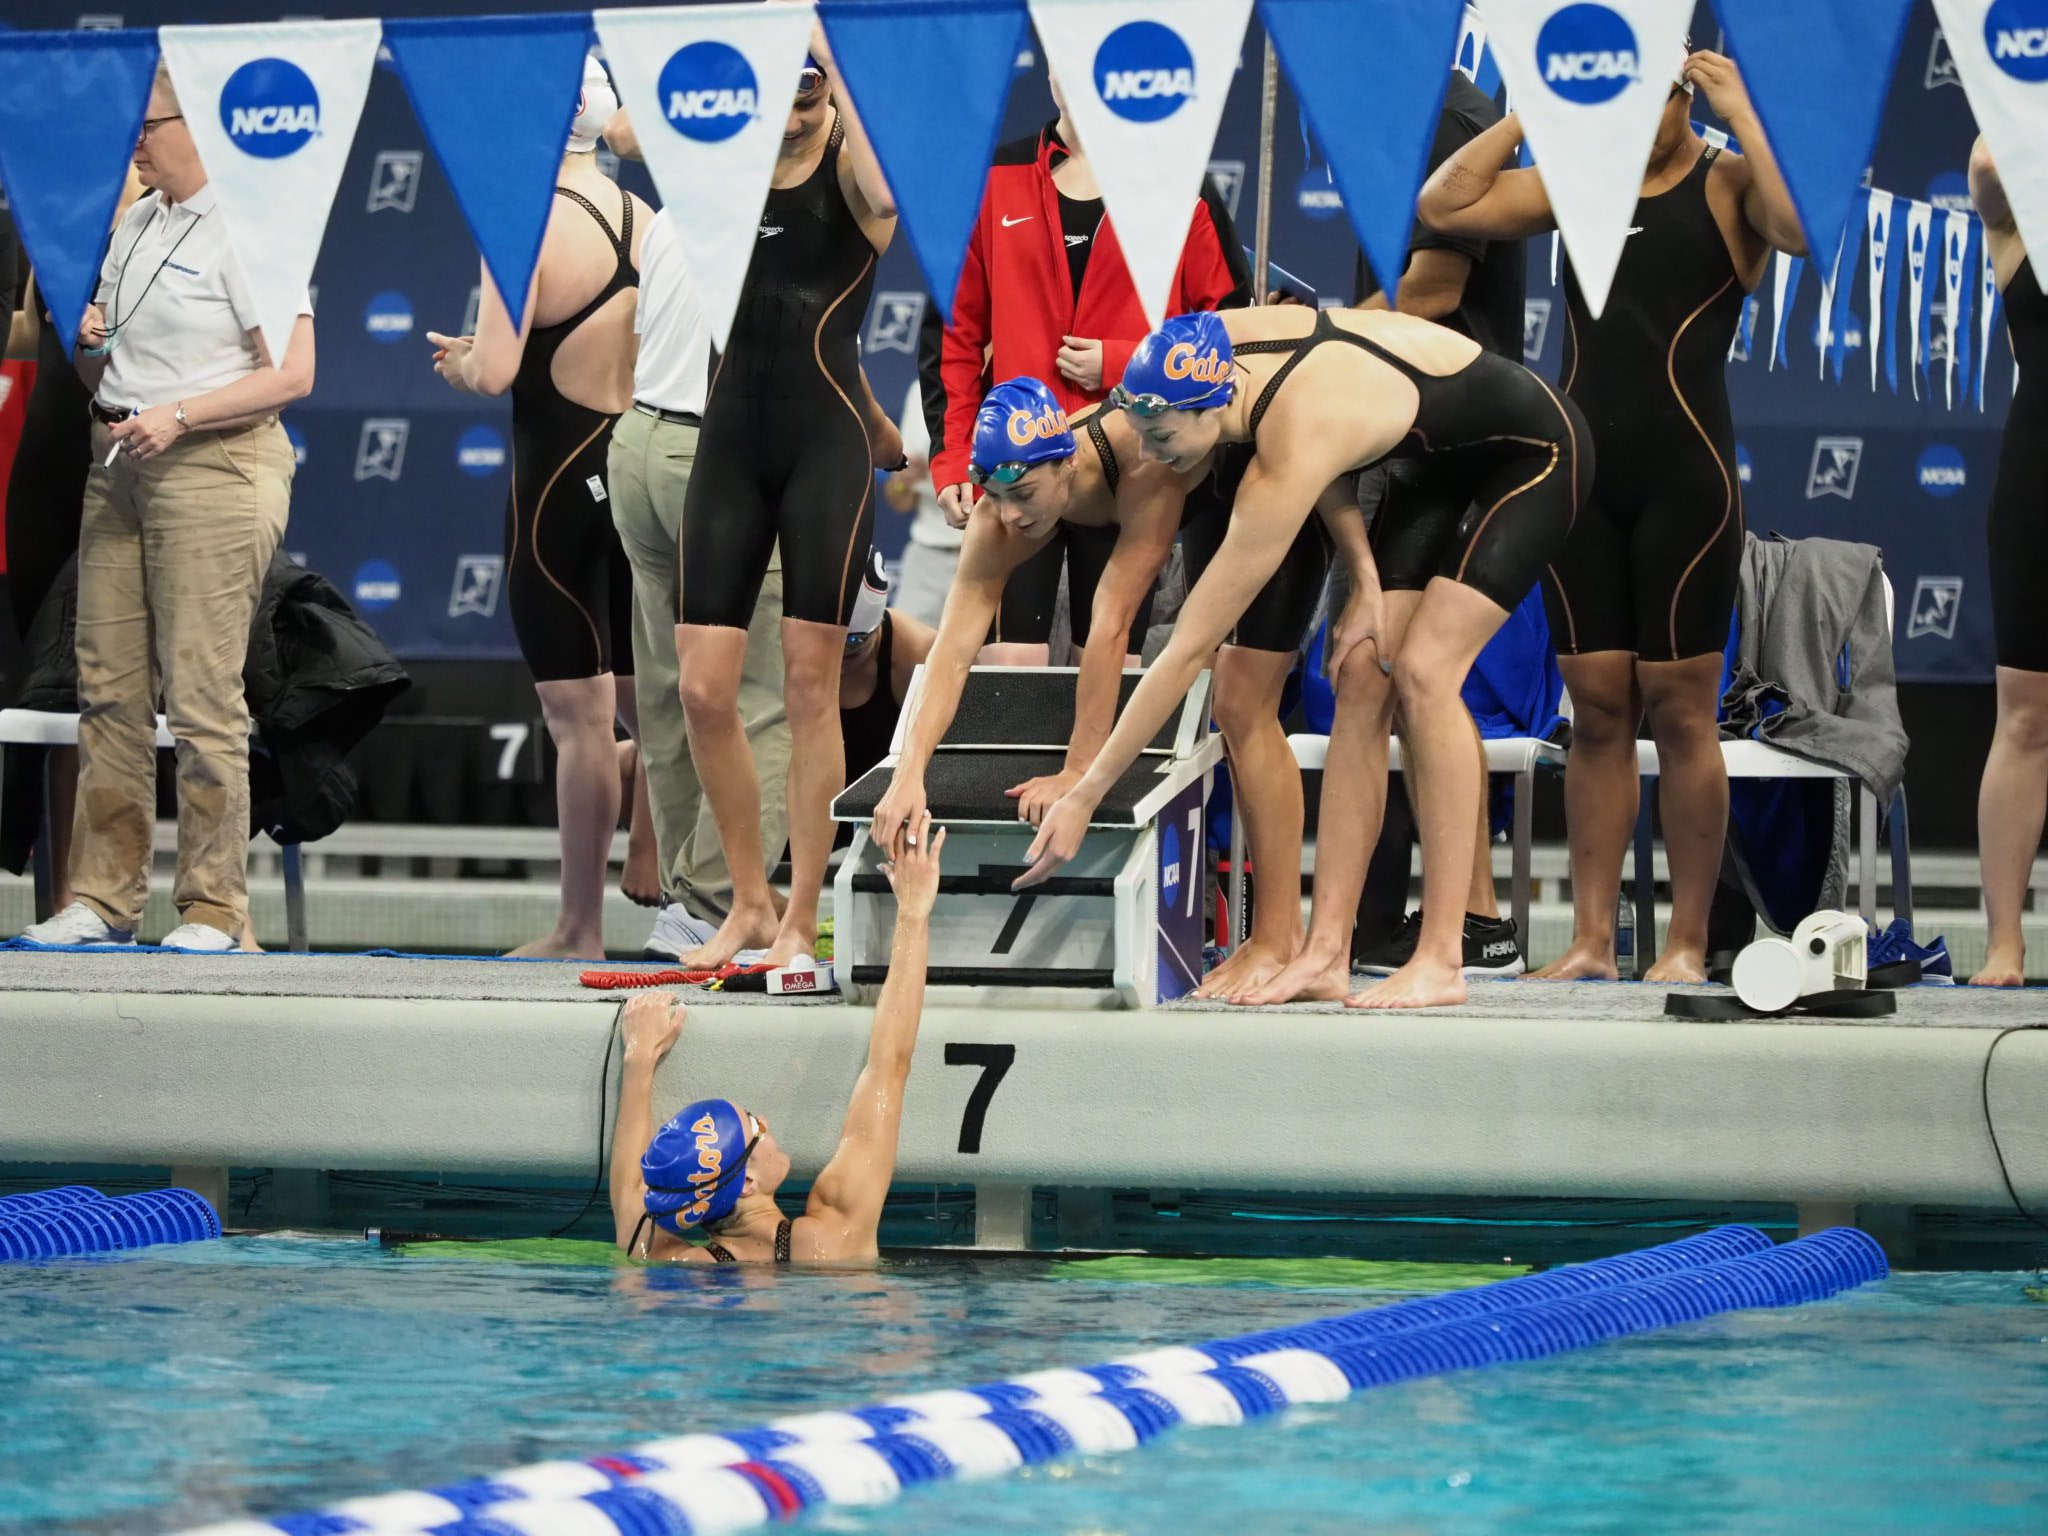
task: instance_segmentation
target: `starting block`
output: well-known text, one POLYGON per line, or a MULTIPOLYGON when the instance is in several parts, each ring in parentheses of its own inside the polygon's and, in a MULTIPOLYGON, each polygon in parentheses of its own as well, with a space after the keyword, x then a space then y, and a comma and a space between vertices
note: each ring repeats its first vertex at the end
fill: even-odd
MULTIPOLYGON (((1007 788, 1062 768, 1073 724, 1075 668, 980 667, 970 673, 955 720, 926 772, 926 796, 934 824, 948 829, 927 973, 931 985, 1076 989, 1100 994, 1104 1006, 1147 1007, 1187 994, 1201 979, 1207 873, 1205 813, 1222 739, 1209 729, 1210 673, 1201 674, 1180 709, 1100 803, 1079 856, 1050 881, 1020 893, 1011 889, 1038 829, 1020 820, 1007 788)), ((896 910, 869 824, 891 778, 925 683, 919 667, 888 758, 836 797, 833 817, 858 829, 834 882, 836 966, 842 992, 855 1003, 872 1002, 887 974, 896 910)), ((1143 672, 1124 672, 1118 709, 1130 698, 1143 672)))

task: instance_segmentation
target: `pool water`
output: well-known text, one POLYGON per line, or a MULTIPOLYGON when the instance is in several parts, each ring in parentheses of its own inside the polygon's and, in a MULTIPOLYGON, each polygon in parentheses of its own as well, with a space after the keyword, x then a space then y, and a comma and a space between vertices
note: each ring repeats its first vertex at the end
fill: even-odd
MULTIPOLYGON (((1093 1278, 1076 1265, 934 1257, 845 1271, 650 1271, 400 1256, 357 1243, 274 1238, 230 1240, 112 1260, 0 1266, 0 1533, 157 1531, 244 1515, 266 1516, 387 1489, 439 1484, 538 1459, 592 1455, 665 1434, 746 1427, 765 1418, 1285 1324, 1395 1298, 1387 1293, 1238 1282, 1197 1287, 1093 1278)), ((2027 1274, 1907 1275, 1809 1309, 1738 1314, 1543 1362, 1418 1381, 1236 1429, 1176 1432, 1128 1456, 1040 1468, 1002 1482, 917 1489, 884 1510, 830 1512, 812 1522, 840 1531, 1206 1535, 1249 1531, 1418 1533, 1718 1531, 1806 1536, 1835 1529, 2029 1533, 2048 1529, 2048 1306, 2024 1298, 2027 1274)))

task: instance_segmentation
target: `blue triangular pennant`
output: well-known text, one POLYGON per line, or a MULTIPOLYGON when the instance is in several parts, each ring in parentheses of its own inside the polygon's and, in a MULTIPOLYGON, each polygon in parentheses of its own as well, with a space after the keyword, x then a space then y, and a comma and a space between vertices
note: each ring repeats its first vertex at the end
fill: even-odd
POLYGON ((160 50, 154 30, 9 33, 0 36, 0 171, 20 237, 68 353, 75 345, 77 327, 94 293, 115 211, 140 134, 160 50))
POLYGON ((1406 269, 1416 198, 1422 184, 1459 40, 1464 0, 1260 0, 1259 12, 1279 58, 1314 129, 1355 230, 1384 291, 1392 298, 1406 269), (1360 83, 1360 60, 1370 60, 1371 86, 1360 83))
POLYGON ((1823 265, 1840 243, 1864 172, 1870 163, 1912 0, 1715 0, 1715 7, 1801 219, 1811 256, 1823 265))
POLYGON ((1029 38, 1025 0, 830 0, 818 7, 836 62, 889 182, 907 236, 941 312, 948 318, 981 202, 1018 58, 1029 38), (943 89, 905 88, 908 81, 944 82, 943 89))
POLYGON ((1881 305, 1884 318, 1884 369, 1890 391, 1895 395, 1899 392, 1898 352, 1899 337, 1903 324, 1899 297, 1905 285, 1907 231, 1903 200, 1894 203, 1894 214, 1887 224, 1888 242, 1882 294, 1872 296, 1872 309, 1875 314, 1881 305))
POLYGON ((588 13, 387 20, 383 34, 424 131, 442 167, 515 327, 519 327, 551 211, 555 181, 576 110, 592 30, 588 13))

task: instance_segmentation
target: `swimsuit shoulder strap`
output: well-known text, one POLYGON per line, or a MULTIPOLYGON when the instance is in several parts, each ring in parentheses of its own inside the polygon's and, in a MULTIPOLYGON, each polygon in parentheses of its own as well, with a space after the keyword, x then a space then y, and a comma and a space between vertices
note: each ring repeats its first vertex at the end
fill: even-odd
POLYGON ((1086 421, 1085 425, 1089 439, 1094 447, 1102 466, 1108 488, 1113 495, 1117 489, 1120 477, 1120 466, 1101 419, 1101 413, 1097 412, 1086 421))
POLYGON ((632 224, 632 196, 622 191, 622 233, 615 233, 606 217, 592 201, 572 189, 556 186, 556 195, 569 198, 586 210, 597 223, 614 250, 621 267, 630 267, 632 224))
POLYGON ((737 1262, 736 1257, 727 1249, 715 1240, 705 1242, 704 1248, 706 1252, 710 1254, 714 1262, 718 1264, 731 1264, 737 1262))
POLYGON ((778 1264, 787 1264, 791 1262, 792 1220, 785 1216, 780 1221, 774 1242, 774 1262, 778 1264))

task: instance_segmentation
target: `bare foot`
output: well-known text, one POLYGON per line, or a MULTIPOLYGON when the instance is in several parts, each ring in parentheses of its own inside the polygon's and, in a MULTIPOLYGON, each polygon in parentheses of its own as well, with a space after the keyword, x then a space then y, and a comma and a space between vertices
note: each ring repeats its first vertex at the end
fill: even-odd
POLYGON ((774 938, 764 959, 765 963, 777 967, 787 966, 800 957, 815 958, 817 939, 815 930, 792 929, 785 926, 774 938))
POLYGON ((1459 965, 1441 965, 1418 957, 1357 995, 1346 999, 1347 1007, 1371 1010, 1386 1010, 1458 1006, 1468 1001, 1468 987, 1459 965))
POLYGON ((238 948, 241 953, 264 953, 255 936, 252 921, 246 919, 239 939, 238 948))
POLYGON ((1620 979, 1613 951, 1607 949, 1597 950, 1575 945, 1564 956, 1539 970, 1524 975, 1524 981, 1571 981, 1591 979, 1612 981, 1620 979))
POLYGON ((508 951, 505 958, 530 959, 569 959, 602 960, 607 957, 600 935, 565 933, 559 929, 546 936, 508 951))
POLYGON ((2023 954, 2009 954, 1993 950, 1988 954, 1984 967, 1969 979, 1968 985, 1984 987, 2021 987, 2025 985, 2023 954))
POLYGON ((709 941, 681 957, 679 964, 683 969, 712 970, 727 964, 743 949, 767 948, 777 937, 777 921, 773 911, 734 908, 709 941))
POLYGON ((1194 994, 1197 998, 1213 999, 1226 998, 1263 987, 1276 976, 1300 947, 1301 935, 1296 935, 1283 952, 1276 952, 1252 939, 1244 943, 1204 978, 1194 994))
POLYGON ((1232 1002, 1243 1006, 1264 1007, 1299 1001, 1333 1001, 1345 999, 1350 993, 1351 978, 1347 956, 1340 953, 1333 958, 1306 948, 1263 986, 1248 989, 1230 998, 1232 1002))
POLYGON ((1645 975, 1644 980, 1649 983, 1669 984, 1676 983, 1705 983, 1708 978, 1704 954, 1697 951, 1673 948, 1665 951, 1645 975))
POLYGON ((661 904, 664 893, 661 885, 658 852, 651 837, 645 839, 631 836, 620 882, 621 892, 636 905, 657 909, 661 904))

